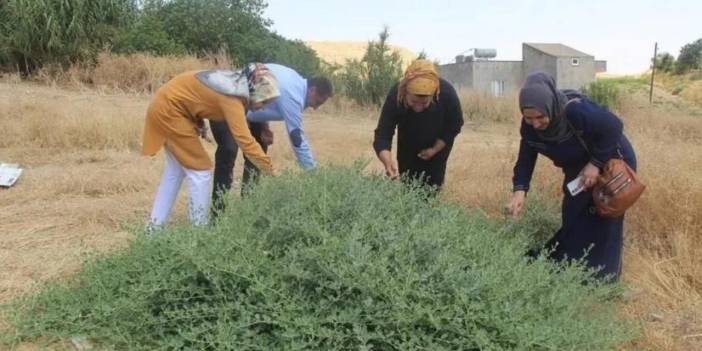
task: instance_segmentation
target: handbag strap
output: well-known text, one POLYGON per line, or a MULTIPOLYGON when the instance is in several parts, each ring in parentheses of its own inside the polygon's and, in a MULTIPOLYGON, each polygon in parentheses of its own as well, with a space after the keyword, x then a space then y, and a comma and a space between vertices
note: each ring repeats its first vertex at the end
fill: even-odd
MULTIPOLYGON (((587 153, 592 159, 592 153, 591 155, 590 150, 587 146, 587 142, 586 144, 585 141, 578 131, 573 125, 568 118, 569 117, 565 117, 566 122, 568 122, 568 125, 575 136, 583 147, 587 153)), ((622 153, 621 144, 620 146, 618 142, 617 145, 617 154, 622 161, 624 159, 624 155, 622 153)), ((573 101, 577 99, 574 99, 567 102, 569 103, 565 105, 568 106, 572 100, 573 101)))
POLYGON ((573 98, 568 101, 564 107, 563 112, 563 118, 567 123, 569 127, 588 154, 591 158, 592 156, 587 145, 577 129, 576 129, 568 118, 566 113, 565 112, 567 108, 571 103, 575 103, 580 102, 580 98, 573 98))
POLYGON ((566 118, 568 125, 572 131, 575 136, 586 151, 588 154, 589 155, 592 157, 586 143, 580 134, 580 132, 574 128, 574 127, 570 121, 566 118))

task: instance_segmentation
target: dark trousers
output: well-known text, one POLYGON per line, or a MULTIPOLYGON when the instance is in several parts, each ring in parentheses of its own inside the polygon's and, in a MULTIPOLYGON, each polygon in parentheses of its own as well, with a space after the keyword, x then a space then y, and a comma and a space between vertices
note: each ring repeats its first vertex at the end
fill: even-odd
MULTIPOLYGON (((210 121, 210 127, 215 140, 218 146, 215 153, 214 184, 212 197, 213 201, 213 208, 215 214, 225 208, 223 198, 230 189, 233 179, 233 170, 237 154, 238 147, 225 121, 210 121)), ((257 181, 259 171, 253 163, 246 157, 242 179, 242 195, 257 181)), ((268 147, 261 141, 261 135, 264 124, 255 122, 248 122, 249 128, 256 141, 260 144, 264 152, 267 152, 268 147)))

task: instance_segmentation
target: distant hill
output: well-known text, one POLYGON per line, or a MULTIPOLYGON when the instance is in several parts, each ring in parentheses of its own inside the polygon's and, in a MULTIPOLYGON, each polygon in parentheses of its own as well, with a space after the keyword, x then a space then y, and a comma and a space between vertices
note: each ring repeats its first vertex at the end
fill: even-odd
MULTIPOLYGON (((368 43, 365 41, 307 41, 306 45, 317 52, 318 56, 323 60, 331 64, 344 64, 347 59, 361 59, 365 53, 368 43)), ((412 60, 416 59, 417 54, 411 50, 401 46, 391 45, 391 48, 399 52, 401 58, 404 66, 408 65, 412 60)))

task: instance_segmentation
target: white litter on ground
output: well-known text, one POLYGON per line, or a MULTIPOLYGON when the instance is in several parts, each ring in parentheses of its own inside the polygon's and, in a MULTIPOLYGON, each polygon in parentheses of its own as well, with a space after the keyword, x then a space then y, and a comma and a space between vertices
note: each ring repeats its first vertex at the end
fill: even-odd
POLYGON ((9 187, 13 186, 22 173, 22 169, 20 168, 18 164, 4 163, 0 163, 0 187, 9 187))

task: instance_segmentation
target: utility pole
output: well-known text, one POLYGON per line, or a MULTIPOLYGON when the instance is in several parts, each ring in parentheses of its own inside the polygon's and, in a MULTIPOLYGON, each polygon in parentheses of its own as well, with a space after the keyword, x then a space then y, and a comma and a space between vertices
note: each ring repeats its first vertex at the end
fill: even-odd
POLYGON ((649 103, 652 103, 653 89, 655 74, 656 67, 657 51, 658 47, 656 41, 654 48, 654 53, 652 61, 652 72, 650 86, 649 99, 649 103))

